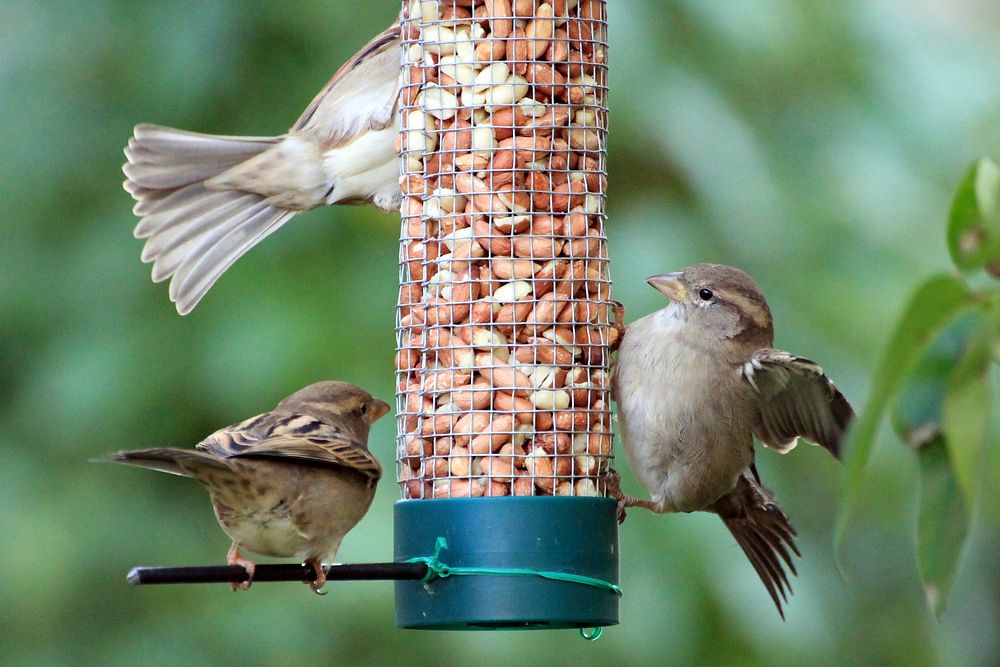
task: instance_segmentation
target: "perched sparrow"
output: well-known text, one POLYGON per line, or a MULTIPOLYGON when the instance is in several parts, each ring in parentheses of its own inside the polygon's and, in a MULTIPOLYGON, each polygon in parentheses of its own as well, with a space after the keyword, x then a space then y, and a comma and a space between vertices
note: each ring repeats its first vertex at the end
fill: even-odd
POLYGON ((371 202, 384 211, 399 209, 398 157, 394 145, 397 132, 394 120, 400 80, 399 24, 395 24, 368 43, 333 76, 286 134, 276 137, 213 136, 146 124, 137 125, 125 151, 125 189, 137 200, 133 212, 141 218, 134 236, 147 239, 140 258, 153 263, 152 280, 158 283, 172 276, 169 295, 181 316, 190 312, 213 284, 237 259, 299 212, 330 204, 371 202))
POLYGON ((618 352, 614 386, 623 445, 633 471, 652 496, 648 501, 620 495, 620 507, 641 506, 659 513, 705 511, 718 514, 750 560, 783 617, 782 602, 791 590, 784 566, 795 573, 790 551, 800 555, 793 540, 796 534, 786 514, 777 505, 771 492, 761 484, 754 463, 753 437, 784 454, 794 447, 798 437, 822 445, 837 457, 843 432, 854 415, 850 404, 814 362, 770 347, 773 341, 772 317, 767 303, 751 278, 740 270, 720 265, 698 264, 679 272, 653 276, 646 281, 671 299, 670 305, 629 325, 618 352))
POLYGON ((256 564, 240 556, 240 548, 269 556, 301 558, 315 570, 316 580, 309 585, 317 594, 327 579, 321 565, 324 558, 333 558, 345 534, 358 523, 371 504, 382 469, 366 447, 370 425, 389 410, 389 405, 358 387, 344 382, 328 381, 312 384, 282 400, 275 409, 219 430, 200 442, 194 450, 169 448, 123 451, 108 455, 107 460, 193 478, 208 489, 218 522, 233 541, 226 562, 243 566, 251 579, 232 588, 249 588, 256 564))

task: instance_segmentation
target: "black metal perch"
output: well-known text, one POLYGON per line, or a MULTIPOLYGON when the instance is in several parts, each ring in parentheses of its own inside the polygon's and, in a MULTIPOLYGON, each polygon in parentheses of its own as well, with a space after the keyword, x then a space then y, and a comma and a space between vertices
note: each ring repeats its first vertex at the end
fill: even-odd
MULTIPOLYGON (((246 570, 238 565, 228 566, 134 567, 128 573, 126 579, 129 584, 136 585, 169 584, 228 583, 245 582, 248 578, 246 570)), ((389 563, 340 564, 324 565, 328 581, 354 580, 422 580, 428 575, 428 566, 424 563, 389 563)), ((314 580, 315 574, 310 566, 303 564, 257 564, 253 579, 254 583, 264 582, 289 581, 309 582, 314 580)))

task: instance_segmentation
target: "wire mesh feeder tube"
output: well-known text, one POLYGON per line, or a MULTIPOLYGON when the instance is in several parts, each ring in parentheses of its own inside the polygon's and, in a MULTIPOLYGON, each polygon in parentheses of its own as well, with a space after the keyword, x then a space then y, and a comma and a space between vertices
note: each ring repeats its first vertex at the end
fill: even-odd
MULTIPOLYGON (((605 498, 612 451, 608 369, 615 330, 609 325, 610 285, 604 228, 606 111, 606 9, 603 0, 411 0, 404 3, 400 149, 402 190, 399 304, 397 310, 397 473, 403 499, 396 506, 396 561, 430 556, 439 537, 450 537, 442 560, 482 569, 537 569, 567 572, 617 583, 618 545, 613 500, 605 498)), ((581 627, 617 623, 617 594, 576 584, 541 577, 482 574, 437 580, 428 586, 403 581, 397 584, 397 624, 404 627, 581 627)))

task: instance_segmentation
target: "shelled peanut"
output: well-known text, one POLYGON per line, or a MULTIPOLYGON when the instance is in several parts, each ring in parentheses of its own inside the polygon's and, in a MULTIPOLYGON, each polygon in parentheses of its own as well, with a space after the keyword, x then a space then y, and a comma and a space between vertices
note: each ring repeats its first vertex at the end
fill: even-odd
POLYGON ((604 495, 612 445, 607 352, 618 334, 608 321, 610 286, 604 228, 605 48, 604 0, 412 0, 405 5, 403 22, 404 76, 401 94, 402 225, 397 367, 399 402, 398 474, 405 498, 427 498, 520 495, 604 495))

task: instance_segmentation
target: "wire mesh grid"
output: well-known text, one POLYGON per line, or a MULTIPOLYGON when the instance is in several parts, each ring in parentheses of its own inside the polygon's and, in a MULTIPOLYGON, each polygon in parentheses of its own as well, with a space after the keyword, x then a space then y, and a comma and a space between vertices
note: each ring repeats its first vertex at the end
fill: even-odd
POLYGON ((397 314, 397 477, 404 499, 523 495, 605 495, 612 453, 612 427, 609 400, 609 350, 618 332, 609 324, 610 284, 605 234, 607 29, 605 0, 412 0, 404 3, 402 17, 403 82, 400 100, 401 209, 400 292, 397 314))

